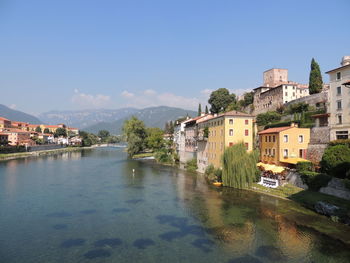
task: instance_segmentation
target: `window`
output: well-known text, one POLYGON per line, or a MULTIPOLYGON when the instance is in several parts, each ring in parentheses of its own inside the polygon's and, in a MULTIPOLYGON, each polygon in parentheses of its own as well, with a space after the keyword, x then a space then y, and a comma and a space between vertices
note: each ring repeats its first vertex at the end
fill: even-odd
POLYGON ((340 80, 341 78, 341 72, 337 72, 336 76, 336 80, 340 80))
POLYGON ((293 92, 293 98, 295 96, 295 92, 293 92))
POLYGON ((229 119, 229 124, 232 125, 233 123, 233 119, 229 119))
POLYGON ((342 108, 342 102, 343 101, 339 100, 337 102, 337 110, 341 110, 342 108))
POLYGON ((267 142, 268 136, 265 136, 265 142, 267 142))
POLYGON ((299 135, 298 138, 299 143, 303 143, 304 141, 303 135, 299 135))
POLYGON ((287 143, 288 141, 288 135, 284 135, 284 142, 287 143))
POLYGON ((338 87, 337 88, 337 95, 341 95, 341 86, 340 86, 338 87))
POLYGON ((338 115, 338 123, 336 124, 342 124, 342 115, 338 115))
POLYGON ((283 155, 286 159, 288 156, 288 149, 284 149, 283 154, 283 155))
POLYGON ((276 140, 275 134, 272 138, 273 138, 273 142, 277 141, 276 140))
POLYGON ((230 129, 229 132, 229 136, 233 136, 233 129, 230 129))
POLYGON ((349 136, 348 131, 336 131, 336 139, 349 139, 349 136))
POLYGON ((268 151, 268 149, 265 149, 265 155, 267 155, 268 151))
POLYGON ((285 96, 288 96, 288 92, 285 92, 285 96))
POLYGON ((245 129, 245 136, 248 136, 249 134, 249 130, 247 129, 245 129))
POLYGON ((247 143, 245 143, 246 150, 250 149, 249 148, 249 144, 247 143))
POLYGON ((271 149, 268 149, 268 154, 271 155, 271 149))
POLYGON ((272 156, 275 156, 275 149, 272 149, 272 156))
POLYGON ((249 120, 245 120, 245 125, 248 125, 249 124, 249 120))

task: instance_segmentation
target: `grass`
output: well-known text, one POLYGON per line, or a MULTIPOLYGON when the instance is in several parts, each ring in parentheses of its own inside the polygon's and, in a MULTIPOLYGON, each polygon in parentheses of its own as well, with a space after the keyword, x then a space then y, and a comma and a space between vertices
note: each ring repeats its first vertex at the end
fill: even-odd
POLYGON ((132 159, 137 159, 149 157, 153 157, 154 155, 154 153, 152 152, 149 152, 145 153, 139 153, 132 156, 132 159))
POLYGON ((291 184, 287 184, 282 187, 283 186, 280 186, 276 188, 268 188, 256 183, 253 183, 252 190, 263 193, 279 197, 284 198, 288 198, 292 195, 296 194, 302 191, 304 190, 291 184))

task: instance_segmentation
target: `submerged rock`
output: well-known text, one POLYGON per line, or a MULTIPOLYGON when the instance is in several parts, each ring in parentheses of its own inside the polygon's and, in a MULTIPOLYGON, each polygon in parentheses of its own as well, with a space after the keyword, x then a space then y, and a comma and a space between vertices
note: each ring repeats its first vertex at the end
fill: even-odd
POLYGON ((339 210, 339 207, 336 206, 322 201, 318 201, 315 205, 315 207, 314 207, 317 213, 331 217, 332 216, 336 216, 339 210))

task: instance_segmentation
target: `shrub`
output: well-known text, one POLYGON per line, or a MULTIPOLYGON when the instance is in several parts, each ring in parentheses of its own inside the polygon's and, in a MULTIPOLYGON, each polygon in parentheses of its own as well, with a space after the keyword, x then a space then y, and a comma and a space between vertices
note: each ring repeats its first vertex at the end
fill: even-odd
POLYGON ((322 187, 323 187, 327 186, 332 177, 326 174, 319 173, 310 171, 302 171, 301 173, 300 171, 301 178, 303 182, 304 183, 308 186, 310 190, 317 191, 322 187))
POLYGON ((214 173, 216 180, 216 181, 221 182, 222 182, 222 170, 220 168, 216 168, 218 169, 215 169, 214 173))
POLYGON ((194 158, 190 160, 186 162, 186 163, 185 167, 187 171, 195 172, 196 171, 198 167, 197 166, 197 160, 198 159, 194 158))
POLYGON ((215 170, 214 166, 211 164, 208 166, 207 167, 205 171, 205 175, 209 175, 214 174, 214 170, 215 170))
POLYGON ((301 161, 303 162, 298 162, 296 165, 296 169, 298 172, 307 171, 314 171, 314 167, 312 163, 311 162, 301 161))
POLYGON ((349 175, 350 167, 350 148, 347 146, 339 144, 340 145, 331 146, 326 149, 324 154, 320 163, 321 167, 321 171, 330 175, 340 178, 345 178, 348 173, 349 175))
POLYGON ((256 120, 256 121, 259 126, 264 126, 270 123, 276 122, 281 120, 281 116, 282 115, 276 112, 265 112, 267 113, 258 114, 256 120))
POLYGON ((340 140, 336 140, 329 142, 329 146, 344 145, 350 148, 350 139, 338 139, 340 140))
POLYGON ((156 160, 161 163, 172 163, 172 158, 171 156, 166 149, 161 149, 155 153, 155 156, 154 154, 156 160))

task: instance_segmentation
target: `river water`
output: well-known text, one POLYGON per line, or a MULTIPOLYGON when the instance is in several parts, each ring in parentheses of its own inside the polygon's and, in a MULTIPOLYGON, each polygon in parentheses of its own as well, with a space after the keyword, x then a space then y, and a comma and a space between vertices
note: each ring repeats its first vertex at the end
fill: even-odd
POLYGON ((128 160, 122 149, 110 148, 103 148, 85 151, 68 153, 53 156, 13 160, 0 163, 0 262, 43 263, 58 262, 249 262, 350 262, 350 249, 341 242, 319 233, 307 226, 307 222, 327 222, 329 220, 309 212, 302 216, 297 212, 304 209, 295 203, 252 192, 232 189, 220 189, 207 185, 202 177, 169 167, 161 166, 149 161, 128 160))

